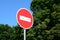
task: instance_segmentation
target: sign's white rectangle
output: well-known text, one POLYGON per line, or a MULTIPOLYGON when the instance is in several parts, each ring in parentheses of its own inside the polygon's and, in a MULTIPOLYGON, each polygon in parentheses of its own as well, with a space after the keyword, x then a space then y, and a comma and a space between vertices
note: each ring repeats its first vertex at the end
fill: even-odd
POLYGON ((27 22, 31 22, 31 19, 27 17, 20 15, 20 20, 27 21, 27 22))

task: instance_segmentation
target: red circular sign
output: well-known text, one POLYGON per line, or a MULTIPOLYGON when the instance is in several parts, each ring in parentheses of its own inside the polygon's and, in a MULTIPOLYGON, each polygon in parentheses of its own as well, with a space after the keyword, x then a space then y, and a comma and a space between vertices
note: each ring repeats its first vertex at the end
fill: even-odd
POLYGON ((22 8, 18 10, 17 15, 17 19, 18 23, 22 28, 27 29, 31 28, 33 24, 33 17, 31 13, 29 12, 31 11, 26 10, 28 9, 22 8))

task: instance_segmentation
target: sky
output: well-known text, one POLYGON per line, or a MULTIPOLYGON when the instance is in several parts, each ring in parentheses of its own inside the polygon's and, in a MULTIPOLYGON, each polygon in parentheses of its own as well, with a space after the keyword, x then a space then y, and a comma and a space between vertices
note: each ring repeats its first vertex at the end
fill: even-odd
POLYGON ((16 15, 17 11, 21 8, 26 8, 31 11, 30 9, 30 5, 32 1, 33 0, 0 0, 0 24, 7 24, 11 26, 13 26, 17 25, 16 15))

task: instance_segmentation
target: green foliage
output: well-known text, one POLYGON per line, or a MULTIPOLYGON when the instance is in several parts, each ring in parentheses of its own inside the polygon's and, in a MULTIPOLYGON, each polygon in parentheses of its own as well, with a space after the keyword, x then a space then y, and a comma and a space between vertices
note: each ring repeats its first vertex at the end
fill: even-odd
POLYGON ((36 36, 33 37, 36 38, 38 40, 59 40, 60 38, 60 0, 32 0, 31 7, 30 7, 34 14, 33 13, 34 19, 34 26, 33 24, 34 28, 34 30, 35 32, 37 28, 37 32, 34 34, 38 36, 34 37, 36 36))
POLYGON ((6 24, 7 25, 0 24, 0 40, 23 40, 23 30, 22 27, 21 29, 19 25, 11 27, 6 24))

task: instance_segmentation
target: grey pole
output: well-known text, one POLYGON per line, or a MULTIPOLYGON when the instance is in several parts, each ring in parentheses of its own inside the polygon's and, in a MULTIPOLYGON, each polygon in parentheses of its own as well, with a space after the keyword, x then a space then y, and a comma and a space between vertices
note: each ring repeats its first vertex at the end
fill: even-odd
POLYGON ((26 40, 26 29, 24 29, 24 40, 26 40))

